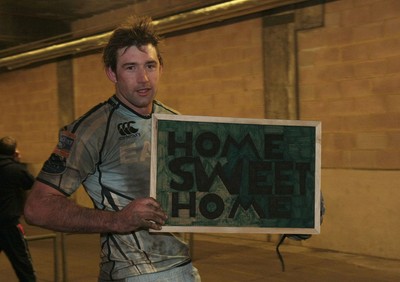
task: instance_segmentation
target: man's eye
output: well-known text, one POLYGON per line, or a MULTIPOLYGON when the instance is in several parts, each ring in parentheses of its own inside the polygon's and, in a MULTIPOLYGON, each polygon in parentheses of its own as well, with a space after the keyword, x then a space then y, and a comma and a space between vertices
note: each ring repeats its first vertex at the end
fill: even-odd
POLYGON ((148 64, 147 67, 148 69, 152 70, 156 69, 156 64, 148 64))

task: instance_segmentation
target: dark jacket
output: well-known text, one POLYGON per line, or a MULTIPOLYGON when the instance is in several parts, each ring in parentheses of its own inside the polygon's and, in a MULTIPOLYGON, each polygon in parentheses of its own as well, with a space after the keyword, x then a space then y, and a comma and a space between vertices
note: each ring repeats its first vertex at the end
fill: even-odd
POLYGON ((18 162, 11 156, 0 155, 0 225, 9 224, 17 224, 23 211, 23 207, 24 203, 26 190, 30 189, 32 186, 35 178, 30 174, 24 164, 18 162))

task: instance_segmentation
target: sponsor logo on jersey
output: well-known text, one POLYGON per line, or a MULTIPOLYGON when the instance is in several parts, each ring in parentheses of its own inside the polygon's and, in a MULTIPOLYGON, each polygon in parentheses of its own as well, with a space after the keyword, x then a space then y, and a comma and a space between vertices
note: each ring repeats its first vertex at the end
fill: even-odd
POLYGON ((130 136, 137 136, 139 135, 138 131, 140 130, 134 127, 135 121, 127 121, 129 122, 119 123, 117 126, 117 128, 120 134, 121 135, 125 137, 130 136))
POLYGON ((76 136, 72 133, 67 131, 62 131, 64 132, 61 132, 58 144, 53 153, 57 155, 63 156, 63 157, 67 158, 69 155, 74 142, 76 136))

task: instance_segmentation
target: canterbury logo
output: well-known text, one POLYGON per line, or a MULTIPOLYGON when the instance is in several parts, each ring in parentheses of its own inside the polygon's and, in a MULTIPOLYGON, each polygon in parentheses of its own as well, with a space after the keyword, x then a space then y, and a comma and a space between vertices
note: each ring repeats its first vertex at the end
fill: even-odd
POLYGON ((138 132, 138 129, 134 128, 132 125, 136 123, 133 121, 128 121, 130 122, 120 123, 118 125, 118 130, 120 134, 125 136, 128 135, 133 134, 138 132))

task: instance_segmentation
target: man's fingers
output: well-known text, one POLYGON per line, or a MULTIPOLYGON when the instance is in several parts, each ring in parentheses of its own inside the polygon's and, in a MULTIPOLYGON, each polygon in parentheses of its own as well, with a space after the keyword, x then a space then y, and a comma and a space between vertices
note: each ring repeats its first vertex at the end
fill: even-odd
POLYGON ((161 207, 160 203, 153 198, 146 198, 146 205, 151 206, 157 209, 161 209, 161 207))
POLYGON ((156 222, 152 220, 145 220, 145 224, 147 228, 156 230, 160 230, 162 229, 162 225, 164 224, 159 224, 156 222))
POLYGON ((161 219, 161 220, 165 221, 167 219, 167 215, 162 208, 159 202, 152 198, 147 198, 148 202, 147 201, 147 206, 151 207, 152 209, 155 213, 155 215, 158 215, 161 219))
POLYGON ((122 217, 129 221, 129 225, 134 226, 133 230, 140 228, 159 230, 161 230, 167 219, 168 218, 166 214, 163 210, 159 202, 154 199, 149 197, 150 198, 140 198, 133 201, 129 206, 129 208, 125 208, 123 213, 127 215, 122 217))
POLYGON ((159 225, 164 225, 167 218, 166 214, 163 212, 154 212, 145 217, 145 220, 152 222, 159 225))

